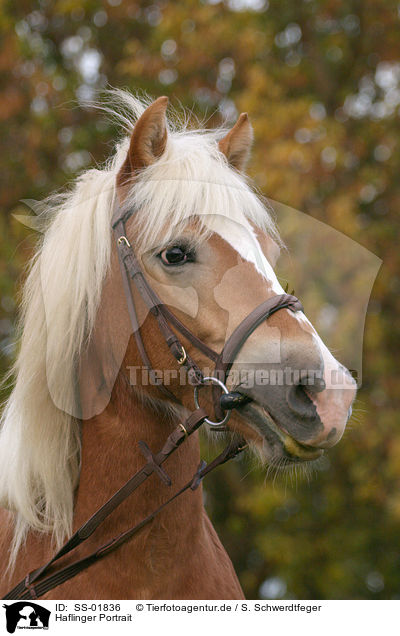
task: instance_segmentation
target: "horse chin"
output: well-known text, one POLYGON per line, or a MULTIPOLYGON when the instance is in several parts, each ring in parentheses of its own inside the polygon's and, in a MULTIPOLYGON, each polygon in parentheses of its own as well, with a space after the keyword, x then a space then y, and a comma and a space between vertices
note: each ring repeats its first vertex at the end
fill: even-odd
POLYGON ((286 459, 285 464, 290 463, 299 463, 318 459, 325 452, 321 449, 316 449, 298 442, 278 425, 262 405, 253 401, 239 408, 238 412, 245 420, 247 425, 261 436, 262 440, 260 450, 269 462, 282 458, 286 459))

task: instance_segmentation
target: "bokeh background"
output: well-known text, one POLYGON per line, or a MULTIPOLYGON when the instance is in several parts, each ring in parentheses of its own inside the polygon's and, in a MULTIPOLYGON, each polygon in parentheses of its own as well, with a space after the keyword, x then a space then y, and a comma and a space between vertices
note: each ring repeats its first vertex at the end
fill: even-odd
POLYGON ((400 201, 400 4, 391 0, 212 0, 196 1, 74 0, 4 1, 0 3, 0 180, 0 370, 3 374, 12 362, 18 280, 34 244, 34 233, 16 221, 11 213, 27 213, 20 199, 39 199, 72 180, 79 171, 107 159, 118 131, 98 113, 83 108, 97 90, 108 85, 146 91, 154 97, 167 93, 174 107, 185 106, 212 127, 224 118, 234 121, 237 112, 248 111, 255 130, 255 145, 248 171, 264 194, 327 223, 384 260, 373 289, 365 325, 363 379, 354 419, 342 442, 319 464, 310 477, 269 475, 250 460, 236 461, 208 480, 206 487, 206 506, 233 561, 248 598, 327 599, 400 599, 400 459, 398 347, 400 304, 398 213, 400 201))

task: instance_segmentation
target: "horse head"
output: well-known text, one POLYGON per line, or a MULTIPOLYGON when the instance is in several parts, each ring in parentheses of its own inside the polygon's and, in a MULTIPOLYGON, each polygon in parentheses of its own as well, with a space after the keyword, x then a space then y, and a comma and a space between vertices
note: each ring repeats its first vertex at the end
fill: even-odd
MULTIPOLYGON (((250 153, 253 133, 247 114, 243 113, 230 131, 217 143, 214 135, 169 133, 166 115, 168 99, 163 96, 150 105, 136 122, 125 158, 117 174, 118 218, 126 217, 126 238, 136 251, 142 269, 151 287, 185 327, 212 351, 224 353, 224 345, 238 326, 263 303, 284 294, 273 268, 280 250, 280 241, 269 211, 249 185, 243 171, 250 153)), ((354 381, 350 374, 333 356, 303 312, 282 308, 250 330, 233 359, 226 361, 230 372, 223 377, 229 390, 245 397, 227 425, 254 444, 264 459, 275 462, 284 457, 289 463, 313 459, 340 440, 349 417, 356 390, 354 381)), ((159 389, 167 377, 169 391, 188 409, 193 408, 193 387, 178 372, 154 318, 131 282, 138 311, 142 341, 151 358, 151 366, 158 371, 158 388, 136 377, 137 387, 154 401, 162 397, 159 389)), ((120 285, 113 278, 113 316, 118 315, 119 327, 113 331, 118 337, 131 331, 120 285)), ((214 373, 209 357, 190 339, 183 337, 184 350, 208 377, 214 373)), ((201 401, 211 413, 217 411, 216 421, 224 416, 219 405, 212 401, 210 391, 202 390, 201 401)), ((131 339, 124 364, 141 365, 135 341, 131 339)), ((117 260, 114 256, 114 267, 118 271, 117 260)))
MULTIPOLYGON (((102 505, 133 471, 143 469, 143 455, 131 451, 143 437, 141 449, 158 448, 194 408, 195 398, 208 414, 211 430, 223 419, 228 431, 244 438, 269 465, 282 465, 315 459, 342 437, 356 392, 355 382, 347 370, 334 358, 304 313, 300 301, 283 291, 274 270, 282 243, 268 207, 243 173, 254 135, 247 115, 242 113, 232 130, 191 130, 166 118, 167 98, 163 97, 146 106, 141 100, 121 94, 133 116, 129 120, 130 135, 118 144, 115 156, 102 170, 87 170, 66 195, 50 200, 51 213, 45 220, 47 227, 24 286, 19 353, 15 367, 15 383, 0 420, 0 502, 17 517, 9 564, 14 565, 30 530, 53 536, 58 546, 72 533, 73 523, 85 521, 88 509, 102 505)), ((216 546, 199 493, 182 502, 179 515, 166 513, 172 532, 199 537, 199 547, 213 564, 216 546)), ((177 450, 178 461, 168 466, 177 487, 192 474, 200 456, 196 434, 177 450)), ((148 489, 146 502, 137 495, 125 513, 129 517, 146 512, 149 498, 158 506, 162 491, 148 489)), ((177 549, 174 557, 190 575, 192 546, 189 540, 185 552, 177 549)), ((147 570, 132 561, 131 568, 139 568, 132 577, 143 586, 160 584, 161 578, 143 579, 147 570)), ((225 596, 240 594, 234 575, 225 596)), ((124 514, 116 520, 118 532, 124 528, 124 514)), ((146 549, 138 547, 137 559, 146 557, 146 549)), ((201 593, 210 594, 207 575, 201 593)), ((222 593, 219 584, 212 594, 222 593)), ((160 538, 155 530, 157 550, 160 538)), ((82 598, 89 598, 82 587, 82 598)))

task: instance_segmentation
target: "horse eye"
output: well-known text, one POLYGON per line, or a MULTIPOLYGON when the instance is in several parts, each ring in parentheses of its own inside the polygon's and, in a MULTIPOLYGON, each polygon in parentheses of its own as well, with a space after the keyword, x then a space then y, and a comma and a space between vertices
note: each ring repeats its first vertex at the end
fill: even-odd
POLYGON ((181 265, 187 262, 193 262, 194 258, 193 252, 183 246, 176 245, 171 247, 164 249, 159 255, 164 265, 168 266, 181 265))

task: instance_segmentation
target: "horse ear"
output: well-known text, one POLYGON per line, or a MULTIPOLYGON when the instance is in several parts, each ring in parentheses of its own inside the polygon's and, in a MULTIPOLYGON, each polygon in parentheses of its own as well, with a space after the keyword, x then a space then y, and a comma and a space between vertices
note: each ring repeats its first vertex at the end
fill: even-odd
POLYGON ((132 134, 128 153, 125 161, 119 172, 117 179, 118 185, 123 185, 130 181, 136 171, 144 168, 154 163, 163 153, 165 149, 167 140, 166 111, 168 103, 168 97, 164 96, 154 101, 144 112, 135 124, 132 134))
POLYGON ((242 113, 233 127, 225 137, 219 141, 219 149, 227 158, 230 165, 240 171, 243 170, 249 158, 251 147, 253 140, 253 129, 248 117, 248 113, 242 113))

